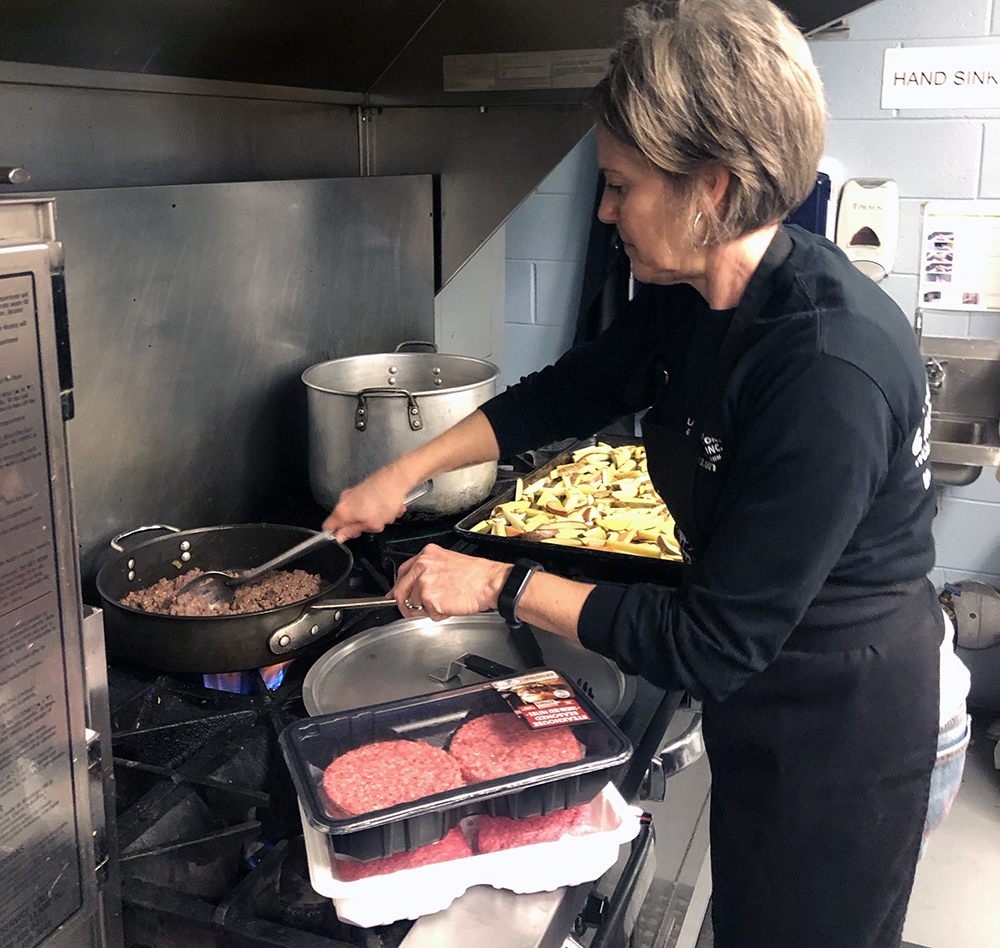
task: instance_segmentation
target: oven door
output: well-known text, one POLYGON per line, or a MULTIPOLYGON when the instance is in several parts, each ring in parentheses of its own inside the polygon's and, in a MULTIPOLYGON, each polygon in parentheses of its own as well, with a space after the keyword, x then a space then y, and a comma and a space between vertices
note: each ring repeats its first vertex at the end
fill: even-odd
POLYGON ((0 494, 0 761, 0 876, 7 883, 0 892, 0 944, 30 948, 74 948, 110 944, 98 883, 109 876, 105 797, 107 735, 87 704, 86 653, 64 420, 73 416, 61 249, 54 236, 55 207, 50 199, 0 200, 0 494))

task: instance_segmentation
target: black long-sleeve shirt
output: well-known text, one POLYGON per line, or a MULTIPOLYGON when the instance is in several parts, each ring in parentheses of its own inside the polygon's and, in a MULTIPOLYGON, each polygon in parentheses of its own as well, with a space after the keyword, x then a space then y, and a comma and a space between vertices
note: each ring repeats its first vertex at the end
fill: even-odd
MULTIPOLYGON (((772 293, 744 339, 743 349, 727 380, 721 404, 707 406, 704 432, 713 434, 712 463, 700 466, 695 478, 693 504, 699 542, 678 590, 650 584, 599 584, 586 601, 577 627, 582 644, 657 684, 721 700, 770 663, 816 599, 850 590, 852 595, 925 576, 935 563, 931 524, 935 507, 928 463, 929 401, 924 370, 912 329, 899 308, 827 240, 789 226, 794 248, 775 274, 772 293)), ((731 312, 712 312, 690 286, 645 287, 613 325, 595 341, 571 350, 555 364, 529 376, 483 406, 503 456, 573 435, 583 438, 620 416, 652 406, 650 418, 679 431, 700 412, 710 369, 729 324, 731 312)))

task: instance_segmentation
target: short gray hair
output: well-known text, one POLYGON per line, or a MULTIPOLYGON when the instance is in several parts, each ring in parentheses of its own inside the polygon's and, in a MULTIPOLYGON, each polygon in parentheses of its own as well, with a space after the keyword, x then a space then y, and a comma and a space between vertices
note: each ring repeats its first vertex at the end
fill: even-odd
POLYGON ((729 190, 718 208, 697 206, 709 221, 708 242, 719 243, 733 240, 784 218, 804 201, 814 186, 824 144, 826 112, 821 81, 804 37, 781 10, 767 0, 660 0, 627 10, 625 34, 612 57, 608 73, 591 95, 596 117, 619 140, 638 149, 696 203, 689 175, 712 166, 723 166, 730 174, 729 190))

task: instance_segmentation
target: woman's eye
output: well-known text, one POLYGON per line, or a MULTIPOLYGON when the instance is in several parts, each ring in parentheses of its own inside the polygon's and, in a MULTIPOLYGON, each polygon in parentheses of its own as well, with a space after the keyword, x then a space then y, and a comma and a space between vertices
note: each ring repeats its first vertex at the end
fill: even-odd
POLYGON ((605 183, 605 189, 611 192, 616 193, 620 193, 622 189, 622 185, 617 184, 605 183))

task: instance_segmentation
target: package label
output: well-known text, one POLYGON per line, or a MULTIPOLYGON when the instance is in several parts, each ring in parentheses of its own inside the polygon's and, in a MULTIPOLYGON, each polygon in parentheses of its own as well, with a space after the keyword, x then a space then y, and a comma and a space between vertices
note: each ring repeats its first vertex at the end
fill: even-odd
POLYGON ((574 687, 554 671, 544 671, 494 682, 492 686, 498 690, 513 710, 533 728, 540 728, 591 721, 590 717, 577 700, 574 687))

